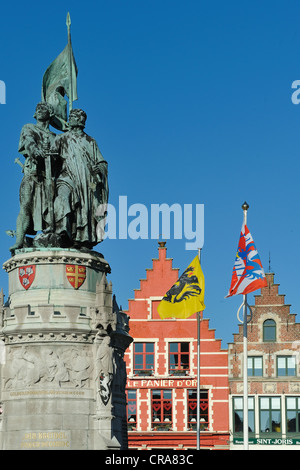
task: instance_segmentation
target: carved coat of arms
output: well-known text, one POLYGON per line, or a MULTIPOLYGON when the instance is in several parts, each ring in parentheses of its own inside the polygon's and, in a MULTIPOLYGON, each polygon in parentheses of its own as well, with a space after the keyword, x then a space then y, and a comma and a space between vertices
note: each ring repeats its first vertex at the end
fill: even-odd
POLYGON ((74 289, 78 289, 84 282, 86 277, 86 267, 82 266, 74 265, 66 265, 66 271, 67 279, 74 289))
POLYGON ((23 266, 18 268, 19 280, 23 288, 28 289, 32 284, 35 277, 36 270, 36 266, 34 265, 26 265, 28 266, 23 266))

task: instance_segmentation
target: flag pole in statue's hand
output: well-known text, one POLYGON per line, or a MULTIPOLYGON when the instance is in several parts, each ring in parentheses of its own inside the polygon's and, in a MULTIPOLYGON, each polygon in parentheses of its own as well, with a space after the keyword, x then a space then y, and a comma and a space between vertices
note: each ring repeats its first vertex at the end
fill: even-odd
POLYGON ((47 230, 49 232, 54 232, 54 196, 52 176, 52 169, 51 158, 50 145, 48 135, 43 142, 43 146, 45 161, 45 173, 47 194, 48 204, 49 222, 49 226, 47 230))
POLYGON ((70 28, 71 24, 71 20, 69 12, 67 14, 66 22, 68 33, 68 41, 69 69, 69 75, 70 79, 69 84, 69 113, 72 109, 73 97, 73 92, 72 73, 72 58, 71 53, 72 55, 71 36, 70 28))

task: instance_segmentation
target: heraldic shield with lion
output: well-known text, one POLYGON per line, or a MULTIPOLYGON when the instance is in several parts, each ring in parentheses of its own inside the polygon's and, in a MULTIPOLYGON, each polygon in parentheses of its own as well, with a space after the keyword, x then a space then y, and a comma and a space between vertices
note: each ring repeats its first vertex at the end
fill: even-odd
POLYGON ((199 260, 198 255, 187 268, 172 287, 167 291, 159 305, 157 310, 161 318, 187 318, 193 314, 205 310, 204 299, 204 294, 205 286, 204 277, 199 260))

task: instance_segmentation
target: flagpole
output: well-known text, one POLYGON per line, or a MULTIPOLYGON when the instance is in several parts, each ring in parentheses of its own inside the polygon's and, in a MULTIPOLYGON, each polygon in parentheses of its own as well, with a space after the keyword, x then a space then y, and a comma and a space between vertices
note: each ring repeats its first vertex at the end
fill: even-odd
MULTIPOLYGON (((197 450, 200 450, 200 312, 197 312, 197 450)), ((198 251, 199 262, 201 266, 201 248, 199 248, 198 251)))
MULTIPOLYGON (((248 420, 248 359, 247 355, 248 351, 247 325, 247 294, 243 294, 243 354, 244 358, 243 365, 243 395, 243 432, 244 450, 249 450, 249 443, 248 420)), ((247 223, 247 211, 249 206, 245 201, 242 207, 244 214, 244 225, 248 224, 247 223)))
POLYGON ((72 60, 71 53, 72 55, 71 38, 71 34, 70 29, 71 21, 69 12, 68 11, 67 16, 66 22, 68 33, 68 44, 69 48, 68 52, 69 58, 69 72, 70 76, 69 97, 69 113, 72 109, 73 97, 73 92, 72 73, 72 60))
POLYGON ((244 218, 235 261, 230 288, 227 297, 239 294, 243 294, 243 301, 238 310, 237 315, 239 323, 243 324, 243 414, 243 438, 244 450, 249 450, 249 433, 248 410, 248 343, 247 324, 252 321, 253 313, 251 308, 247 301, 247 293, 251 293, 260 288, 266 287, 267 283, 262 265, 260 260, 251 235, 247 226, 247 213, 249 206, 245 201, 242 206, 244 218), (243 307, 243 319, 240 318, 240 312, 243 307), (252 270, 255 270, 256 275, 253 280, 252 270))

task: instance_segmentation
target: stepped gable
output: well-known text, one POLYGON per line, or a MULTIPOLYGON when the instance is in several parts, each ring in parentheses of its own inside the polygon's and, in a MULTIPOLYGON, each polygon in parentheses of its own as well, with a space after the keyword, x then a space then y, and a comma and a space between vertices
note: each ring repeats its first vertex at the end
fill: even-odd
MULTIPOLYGON (((266 276, 268 285, 262 288, 260 294, 254 296, 255 302, 254 306, 251 306, 253 316, 251 321, 248 326, 248 340, 250 343, 260 341, 262 336, 262 324, 267 319, 273 319, 280 327, 278 333, 278 339, 280 342, 289 341, 294 341, 300 339, 300 324, 296 323, 296 314, 290 313, 291 304, 285 304, 285 295, 279 293, 279 286, 281 285, 274 282, 274 273, 266 273, 266 276)), ((239 333, 234 335, 234 342, 243 342, 243 327, 241 323, 239 326, 239 333)))
MULTIPOLYGON (((274 273, 266 273, 268 286, 262 288, 260 294, 254 296, 255 302, 251 308, 253 316, 251 320, 248 324, 248 356, 261 354, 267 359, 264 370, 265 377, 270 378, 276 378, 276 357, 279 355, 294 355, 296 346, 297 350, 300 337, 300 324, 296 322, 296 314, 290 313, 290 304, 285 304, 285 295, 279 293, 279 286, 281 285, 274 282, 274 273), (276 328, 276 341, 264 341, 264 323, 268 320, 273 320, 276 328)), ((243 329, 243 325, 239 323, 239 333, 233 335, 234 339, 233 343, 229 343, 229 373, 230 377, 235 378, 241 377, 242 371, 243 329)), ((253 386, 253 390, 258 388, 253 386)))
MULTIPOLYGON (((173 262, 173 258, 167 258, 166 255, 167 250, 164 242, 159 242, 159 250, 158 248, 159 257, 151 260, 153 264, 152 268, 146 269, 146 279, 140 279, 140 289, 134 289, 134 299, 128 299, 128 311, 126 312, 130 317, 139 318, 145 318, 145 312, 147 312, 149 297, 153 298, 157 297, 160 301, 161 298, 174 283, 178 280, 179 274, 179 268, 173 268, 172 264, 173 262)), ((157 312, 155 312, 155 317, 159 318, 157 312)), ((155 303, 159 304, 158 299, 155 303)))

